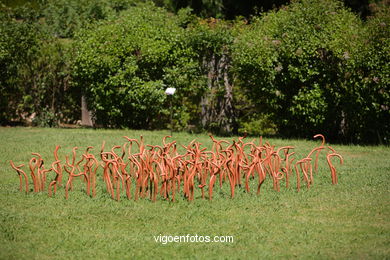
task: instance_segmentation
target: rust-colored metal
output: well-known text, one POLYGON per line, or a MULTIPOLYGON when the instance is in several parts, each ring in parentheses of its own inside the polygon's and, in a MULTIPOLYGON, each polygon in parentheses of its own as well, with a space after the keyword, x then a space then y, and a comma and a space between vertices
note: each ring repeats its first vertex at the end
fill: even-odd
POLYGON ((332 158, 334 157, 338 157, 342 166, 343 162, 343 158, 340 154, 336 153, 334 149, 328 146, 328 147, 332 152, 328 154, 327 155, 327 162, 329 166, 331 173, 332 184, 336 184, 338 183, 338 179, 336 171, 336 169, 333 165, 331 161, 332 158))
POLYGON ((52 168, 53 170, 56 174, 56 176, 52 182, 50 182, 48 189, 48 194, 50 198, 52 195, 52 189, 54 186, 54 196, 57 190, 57 184, 59 184, 60 177, 60 175, 62 179, 62 168, 60 164, 61 161, 60 160, 56 160, 56 161, 52 163, 52 168))
POLYGON ((25 181, 25 185, 26 193, 30 192, 29 191, 29 187, 27 174, 21 169, 24 165, 25 164, 18 165, 20 166, 15 166, 12 160, 10 160, 10 164, 12 168, 16 170, 18 174, 20 182, 20 185, 19 190, 22 191, 23 191, 23 176, 25 181))
MULTIPOLYGON (((62 186, 63 171, 67 172, 68 176, 65 186, 65 196, 67 200, 75 179, 79 176, 85 185, 86 195, 96 197, 96 186, 100 183, 104 182, 106 192, 115 200, 119 201, 124 192, 126 198, 135 200, 148 198, 152 201, 156 201, 159 194, 165 200, 175 201, 179 195, 190 201, 194 200, 198 188, 201 199, 205 199, 208 190, 208 199, 212 201, 216 183, 219 179, 219 189, 223 192, 224 186, 228 185, 230 189, 230 197, 234 198, 237 190, 243 189, 246 193, 250 193, 252 180, 257 179, 256 185, 258 195, 267 177, 272 181, 273 189, 279 193, 281 186, 281 181, 285 181, 285 186, 289 189, 290 178, 295 169, 297 190, 301 190, 301 182, 305 183, 308 189, 314 184, 313 170, 318 171, 321 151, 328 149, 326 158, 331 174, 332 184, 337 184, 338 180, 336 169, 332 162, 332 157, 338 157, 342 165, 343 157, 330 146, 325 147, 325 136, 318 134, 313 137, 322 139, 321 144, 312 149, 305 158, 296 158, 295 146, 283 146, 278 148, 268 142, 263 143, 261 136, 257 145, 254 141, 244 141, 246 136, 239 137, 237 141, 219 140, 210 135, 213 144, 210 151, 194 139, 186 146, 182 145, 184 152, 178 153, 176 141, 170 136, 163 137, 161 145, 146 145, 142 136, 138 139, 124 136, 125 142, 121 145, 114 145, 106 152, 104 140, 100 150, 100 161, 91 152, 94 147, 88 146, 82 154, 77 147, 74 147, 70 156, 65 156, 65 164, 60 159, 58 153, 60 146, 56 146, 54 150, 54 160, 51 164, 51 168, 46 169, 42 156, 38 153, 32 153, 33 157, 29 160, 29 168, 34 192, 44 191, 48 173, 52 171, 56 174, 53 179, 49 181, 48 193, 50 197, 56 194, 58 187, 62 186), (97 179, 98 169, 102 168, 102 181, 97 179)), ((24 185, 27 194, 29 190, 29 180, 27 175, 22 169, 23 165, 15 166, 11 159, 11 167, 17 171, 20 183, 19 190, 23 191, 24 185)))

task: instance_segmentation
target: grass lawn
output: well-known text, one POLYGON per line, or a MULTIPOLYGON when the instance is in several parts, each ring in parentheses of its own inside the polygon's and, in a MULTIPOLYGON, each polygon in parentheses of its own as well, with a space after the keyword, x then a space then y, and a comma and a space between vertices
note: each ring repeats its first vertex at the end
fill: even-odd
MULTIPOLYGON (((345 259, 390 258, 390 148, 383 146, 354 146, 332 145, 344 158, 344 166, 335 163, 340 183, 332 186, 330 174, 325 157, 321 157, 319 171, 314 178, 314 184, 308 191, 304 185, 298 194, 295 188, 295 181, 288 190, 282 185, 280 193, 273 190, 271 179, 267 177, 260 195, 244 193, 244 188, 236 190, 236 198, 230 199, 229 186, 225 185, 222 190, 216 184, 212 201, 202 200, 199 191, 195 194, 195 201, 189 202, 181 197, 174 203, 159 198, 154 204, 149 199, 127 200, 124 195, 119 202, 112 200, 101 181, 98 185, 96 198, 87 197, 81 182, 77 182, 66 201, 64 189, 60 188, 55 197, 49 198, 47 192, 26 194, 19 191, 19 180, 16 173, 8 164, 11 159, 18 165, 24 163, 26 168, 32 152, 41 153, 48 165, 54 161, 53 150, 58 143, 62 146, 59 152, 60 159, 64 160, 74 146, 82 147, 93 146, 96 156, 104 139, 107 147, 124 144, 123 134, 137 139, 141 133, 148 144, 161 144, 162 137, 170 131, 150 131, 71 129, 13 128, 0 128, 0 259, 114 259, 163 258, 238 258, 242 259, 265 258, 332 258, 345 259), (234 243, 155 243, 155 236, 163 235, 234 236, 234 243)), ((297 159, 303 158, 319 141, 264 139, 277 146, 294 145, 297 159)), ((192 135, 185 133, 174 133, 174 138, 178 143, 187 144, 195 138, 205 146, 211 148, 212 143, 208 135, 192 135)), ((251 191, 255 191, 255 181, 252 181, 251 191)), ((103 173, 100 168, 98 178, 103 173)))

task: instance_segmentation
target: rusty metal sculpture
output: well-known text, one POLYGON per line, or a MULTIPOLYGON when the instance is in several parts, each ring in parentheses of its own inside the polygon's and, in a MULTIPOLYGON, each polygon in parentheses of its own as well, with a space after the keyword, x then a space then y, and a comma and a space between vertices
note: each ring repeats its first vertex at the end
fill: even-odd
MULTIPOLYGON (((209 135, 213 143, 210 151, 202 147, 202 144, 193 139, 187 146, 182 145, 184 152, 178 153, 176 141, 166 141, 172 136, 165 136, 162 140, 162 145, 145 145, 143 137, 136 139, 123 136, 126 141, 121 145, 114 146, 108 151, 104 151, 106 142, 103 142, 100 152, 100 161, 90 152, 94 147, 87 147, 84 153, 77 156, 78 147, 72 148, 71 161, 69 156, 65 156, 65 164, 58 157, 59 144, 54 149, 54 161, 49 169, 45 169, 44 161, 41 155, 37 153, 32 153, 33 157, 29 160, 29 166, 34 192, 44 192, 48 173, 52 171, 56 174, 48 186, 48 193, 50 197, 57 192, 58 187, 62 186, 63 170, 69 174, 65 186, 65 196, 67 200, 74 181, 79 176, 84 183, 87 196, 96 196, 96 190, 98 169, 102 168, 102 180, 105 184, 106 192, 115 200, 119 201, 124 191, 127 198, 136 200, 148 197, 152 201, 156 201, 158 193, 165 200, 175 201, 180 194, 189 201, 194 200, 196 188, 200 189, 200 197, 205 200, 208 189, 208 199, 212 200, 215 183, 219 180, 219 190, 223 189, 224 183, 228 182, 230 189, 230 197, 234 198, 236 189, 240 189, 243 183, 245 192, 250 193, 250 182, 257 178, 257 194, 260 194, 260 190, 268 175, 272 183, 273 189, 278 192, 281 188, 281 181, 284 180, 286 188, 289 188, 290 177, 295 169, 297 190, 301 190, 301 181, 305 182, 308 190, 314 181, 313 168, 314 174, 318 172, 320 152, 329 148, 326 158, 331 174, 332 184, 338 184, 338 179, 336 169, 332 162, 333 156, 338 158, 343 165, 343 157, 330 146, 325 147, 325 137, 319 133, 313 138, 322 138, 321 144, 311 150, 307 156, 299 160, 294 157, 293 146, 284 146, 277 148, 267 142, 264 145, 261 137, 257 146, 254 141, 244 142, 246 135, 230 142, 226 140, 218 140, 209 135), (135 143, 138 149, 133 152, 135 143)), ((23 164, 16 166, 11 159, 10 165, 18 174, 20 183, 19 190, 29 192, 29 178, 22 168, 23 164)))
POLYGON ((15 166, 12 160, 10 162, 12 168, 16 170, 18 174, 20 182, 20 186, 19 190, 21 191, 23 190, 22 185, 22 181, 23 183, 22 178, 23 180, 22 175, 23 175, 25 181, 26 193, 28 193, 29 189, 28 179, 27 174, 20 168, 24 166, 24 164, 18 165, 20 166, 15 166))

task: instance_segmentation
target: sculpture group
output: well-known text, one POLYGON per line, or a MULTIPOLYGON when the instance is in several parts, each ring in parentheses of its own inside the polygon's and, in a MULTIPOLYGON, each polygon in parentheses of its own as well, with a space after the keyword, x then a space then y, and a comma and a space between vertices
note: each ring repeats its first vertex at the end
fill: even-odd
POLYGON ((285 146, 277 148, 267 142, 264 145, 261 136, 257 145, 254 141, 244 142, 245 137, 239 137, 237 141, 217 140, 210 134, 213 144, 211 150, 202 148, 202 144, 193 139, 187 146, 181 145, 183 152, 179 152, 176 141, 168 142, 169 136, 165 136, 162 141, 162 145, 146 145, 142 136, 138 139, 134 139, 124 136, 125 142, 121 145, 112 147, 109 151, 105 151, 105 142, 101 145, 100 158, 96 158, 91 152, 94 147, 87 147, 83 153, 78 152, 78 146, 73 148, 71 156, 66 156, 64 161, 59 159, 58 155, 59 145, 55 146, 54 155, 55 161, 47 168, 41 155, 37 153, 32 153, 33 157, 29 161, 29 175, 22 169, 24 164, 16 166, 11 159, 10 164, 18 174, 20 182, 19 190, 29 192, 29 177, 31 177, 34 192, 44 192, 46 188, 49 196, 55 195, 58 187, 64 187, 66 200, 76 178, 81 178, 85 186, 85 191, 88 196, 96 196, 97 178, 101 178, 105 184, 105 189, 112 198, 119 201, 124 194, 128 199, 150 198, 153 202, 157 200, 158 195, 167 200, 175 201, 177 196, 183 196, 189 201, 193 201, 195 189, 200 189, 202 198, 212 200, 215 183, 222 189, 224 183, 228 182, 230 189, 230 197, 234 198, 236 189, 244 186, 245 191, 250 193, 250 182, 256 180, 257 194, 259 194, 262 186, 267 178, 271 179, 274 191, 280 191, 281 185, 289 187, 291 178, 296 178, 296 190, 300 191, 302 182, 309 188, 313 184, 314 176, 318 170, 318 164, 321 152, 326 153, 326 159, 329 167, 332 184, 337 184, 338 180, 336 169, 332 162, 332 158, 337 157, 343 164, 343 157, 330 146, 325 146, 325 139, 323 135, 319 134, 313 138, 322 138, 321 144, 310 151, 307 156, 298 160, 295 156, 294 146, 285 146))

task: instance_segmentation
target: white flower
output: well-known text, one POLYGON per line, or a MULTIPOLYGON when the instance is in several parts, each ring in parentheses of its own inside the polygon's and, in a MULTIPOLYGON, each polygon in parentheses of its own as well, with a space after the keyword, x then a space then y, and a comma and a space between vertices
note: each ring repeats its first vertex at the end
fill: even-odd
POLYGON ((175 93, 176 89, 177 88, 168 88, 165 90, 165 94, 168 95, 173 95, 175 93))

